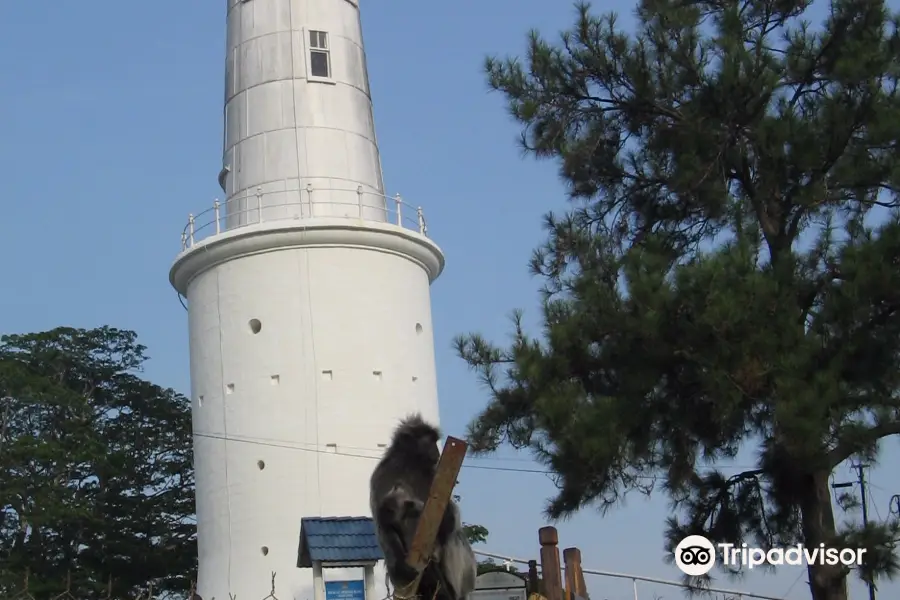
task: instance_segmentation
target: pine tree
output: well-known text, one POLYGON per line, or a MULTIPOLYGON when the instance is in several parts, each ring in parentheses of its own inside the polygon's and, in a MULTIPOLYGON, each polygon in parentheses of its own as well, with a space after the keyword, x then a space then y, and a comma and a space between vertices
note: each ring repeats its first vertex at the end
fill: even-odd
MULTIPOLYGON (((875 463, 883 439, 900 434, 900 101, 896 85, 900 66, 899 17, 877 0, 833 0, 825 6, 797 0, 641 0, 633 34, 624 33, 614 14, 595 15, 588 4, 578 4, 576 24, 554 44, 531 32, 526 61, 490 58, 485 65, 491 86, 507 97, 511 114, 522 126, 522 144, 529 155, 557 161, 572 204, 566 214, 546 216, 547 241, 533 255, 530 268, 545 281, 541 335, 526 334, 516 312, 514 341, 497 347, 475 333, 457 339, 458 351, 490 389, 489 403, 469 428, 474 450, 488 453, 504 443, 530 450, 558 476, 559 493, 548 504, 549 517, 561 517, 591 504, 607 511, 628 491, 665 490, 677 516, 668 522, 667 549, 687 534, 699 533, 714 541, 766 547, 863 545, 870 551, 858 574, 868 582, 897 572, 896 522, 866 528, 837 526, 828 479, 836 467, 855 457, 875 463), (730 477, 716 469, 741 451, 755 450, 756 468, 730 477), (811 26, 812 12, 825 15, 820 27, 811 26)), ((846 568, 826 565, 808 569, 813 600, 846 600, 846 568)))

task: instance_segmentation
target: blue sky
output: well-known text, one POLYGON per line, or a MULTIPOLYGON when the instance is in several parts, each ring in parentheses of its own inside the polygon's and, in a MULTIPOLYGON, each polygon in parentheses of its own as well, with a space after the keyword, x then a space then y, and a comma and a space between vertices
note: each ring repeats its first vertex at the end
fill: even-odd
MULTIPOLYGON (((136 330, 149 349, 148 378, 188 393, 189 377, 186 316, 167 280, 167 271, 180 246, 179 237, 188 213, 205 209, 221 192, 215 181, 221 162, 224 59, 224 2, 92 0, 88 2, 0 2, 0 163, 3 167, 3 211, 0 215, 0 250, 3 254, 0 332, 37 331, 60 325, 89 327, 107 324, 136 330)), ((454 334, 477 330, 496 340, 509 335, 508 311, 519 306, 535 316, 538 283, 525 268, 531 251, 542 239, 541 214, 565 205, 554 165, 523 158, 515 143, 518 130, 506 115, 503 97, 488 93, 481 65, 485 54, 521 53, 529 27, 551 34, 571 24, 574 13, 571 3, 542 0, 459 0, 439 3, 404 0, 376 3, 363 0, 363 19, 377 129, 388 193, 401 193, 408 202, 424 206, 431 236, 447 255, 447 269, 432 289, 442 419, 445 432, 458 435, 487 398, 450 346, 454 334)), ((580 546, 586 568, 678 579, 677 569, 662 562, 662 526, 668 511, 664 500, 635 498, 603 519, 590 509, 559 526, 562 547, 580 546)), ((464 516, 491 529, 488 551, 525 558, 536 557, 542 505, 554 490, 549 478, 541 473, 466 469, 461 480, 464 516)), ((800 570, 789 568, 773 576, 753 574, 741 582, 718 581, 717 585, 792 599, 809 598, 800 570)), ((871 470, 872 518, 887 517, 889 495, 900 492, 895 467, 871 470)), ((593 598, 631 599, 631 582, 592 576, 588 582, 593 598)), ((529 470, 537 468, 526 456, 506 453, 496 460, 470 459, 468 464, 529 470)), ((639 584, 640 599, 679 597, 680 590, 639 584)), ((626 23, 631 21, 631 3, 609 2, 602 10, 619 10, 626 23)), ((900 459, 896 440, 889 441, 882 464, 900 459)), ((900 584, 884 585, 881 597, 897 596, 900 584)))

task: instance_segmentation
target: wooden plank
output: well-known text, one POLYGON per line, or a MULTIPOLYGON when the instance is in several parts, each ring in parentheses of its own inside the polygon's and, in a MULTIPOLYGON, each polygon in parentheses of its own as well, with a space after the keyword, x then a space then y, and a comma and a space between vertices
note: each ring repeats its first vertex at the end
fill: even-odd
MULTIPOLYGON (((448 435, 443 449, 429 495, 418 523, 407 562, 421 574, 430 560, 439 526, 447 506, 451 499, 453 490, 467 450, 467 442, 448 435)), ((418 589, 418 579, 409 593, 414 596, 418 589)))

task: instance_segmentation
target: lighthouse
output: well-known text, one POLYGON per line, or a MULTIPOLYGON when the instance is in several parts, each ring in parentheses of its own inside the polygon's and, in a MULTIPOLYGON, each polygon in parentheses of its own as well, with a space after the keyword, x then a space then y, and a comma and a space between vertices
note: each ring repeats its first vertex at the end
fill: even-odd
POLYGON ((297 568, 300 525, 303 517, 368 516, 368 479, 399 419, 415 410, 434 423, 439 421, 429 284, 439 276, 445 264, 441 249, 428 238, 423 210, 385 192, 374 123, 358 0, 228 0, 222 168, 218 178, 224 198, 196 208, 182 234, 182 248, 170 270, 170 280, 188 309, 199 566, 197 593, 205 600, 260 600, 270 593, 275 572, 275 595, 282 600, 313 598, 311 571, 297 568))

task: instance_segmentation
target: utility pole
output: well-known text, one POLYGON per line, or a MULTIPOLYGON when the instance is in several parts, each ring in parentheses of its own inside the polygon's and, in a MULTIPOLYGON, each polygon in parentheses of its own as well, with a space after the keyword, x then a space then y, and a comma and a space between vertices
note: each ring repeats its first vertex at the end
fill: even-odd
MULTIPOLYGON (((864 472, 865 466, 860 462, 855 465, 858 475, 858 479, 860 490, 862 509, 862 516, 864 528, 868 526, 868 517, 866 487, 865 477, 864 472)), ((869 600, 875 600, 875 590, 873 581, 868 583, 869 596, 869 600)))
MULTIPOLYGON (((866 485, 864 470, 867 466, 860 462, 853 465, 853 468, 856 470, 858 478, 857 482, 860 487, 860 496, 862 512, 862 519, 864 527, 868 527, 868 515, 866 485)), ((868 582, 869 600, 876 600, 874 583, 868 582)), ((853 483, 849 482, 832 484, 833 489, 841 488, 852 487, 853 483)))
POLYGON ((866 487, 864 471, 865 466, 861 463, 857 463, 854 467, 857 471, 858 475, 858 481, 860 488, 862 511, 862 518, 864 527, 868 525, 868 517, 867 504, 866 487))
MULTIPOLYGON (((860 462, 855 465, 858 475, 858 482, 860 487, 860 491, 862 508, 862 517, 864 527, 868 527, 868 518, 866 486, 864 470, 866 466, 860 462)), ((869 595, 869 600, 875 600, 875 590, 873 581, 868 583, 869 595)))

